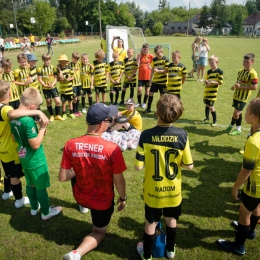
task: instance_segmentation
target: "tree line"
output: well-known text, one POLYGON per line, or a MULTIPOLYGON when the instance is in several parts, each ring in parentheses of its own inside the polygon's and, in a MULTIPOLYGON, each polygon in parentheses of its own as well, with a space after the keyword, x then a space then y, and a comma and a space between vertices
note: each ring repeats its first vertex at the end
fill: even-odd
POLYGON ((15 19, 20 35, 32 33, 38 35, 43 35, 49 32, 59 33, 66 29, 72 29, 76 32, 90 33, 90 27, 85 25, 86 20, 92 27, 94 32, 99 32, 99 10, 101 10, 101 18, 102 30, 104 33, 106 25, 136 27, 142 27, 147 34, 158 35, 162 34, 164 24, 168 22, 184 22, 197 14, 201 14, 199 23, 199 27, 211 27, 219 29, 228 22, 233 28, 232 34, 237 34, 241 33, 243 20, 250 14, 260 11, 260 0, 248 0, 245 5, 235 4, 226 5, 226 0, 212 0, 210 6, 205 5, 200 8, 188 8, 187 6, 171 7, 170 1, 164 0, 159 0, 157 9, 150 12, 141 10, 140 6, 133 1, 118 4, 115 0, 0 0, 0 33, 4 36, 10 35, 10 30, 14 31, 14 29, 10 29, 10 24, 15 24, 15 19), (31 17, 35 17, 35 23, 31 23, 31 17))

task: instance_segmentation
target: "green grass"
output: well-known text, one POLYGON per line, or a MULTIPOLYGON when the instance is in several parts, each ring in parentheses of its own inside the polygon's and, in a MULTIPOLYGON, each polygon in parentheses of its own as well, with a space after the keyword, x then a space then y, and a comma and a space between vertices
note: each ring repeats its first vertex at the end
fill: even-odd
MULTIPOLYGON (((230 224, 231 220, 237 220, 239 204, 231 197, 231 188, 241 167, 242 157, 238 152, 244 145, 249 128, 243 121, 242 135, 235 137, 229 136, 223 132, 230 122, 233 110, 231 106, 233 92, 229 89, 235 81, 238 70, 242 67, 243 55, 247 52, 252 52, 256 55, 255 70, 260 73, 260 58, 259 39, 231 38, 209 38, 210 54, 215 54, 219 56, 219 66, 224 72, 224 83, 220 88, 215 106, 218 117, 218 126, 213 128, 209 125, 202 125, 198 123, 204 119, 203 86, 193 79, 187 79, 182 91, 182 100, 185 110, 183 116, 175 125, 185 129, 188 133, 195 167, 193 171, 183 170, 183 202, 182 206, 183 214, 178 222, 177 248, 176 259, 238 259, 239 257, 220 250, 215 242, 217 238, 233 239, 235 234, 230 224)), ((61 259, 62 255, 79 245, 83 237, 91 231, 91 221, 90 214, 83 215, 79 211, 72 194, 69 182, 63 183, 58 182, 58 174, 62 153, 60 149, 68 139, 84 134, 86 130, 85 118, 81 117, 74 120, 68 120, 64 122, 55 122, 49 125, 47 134, 44 140, 44 146, 49 166, 51 178, 51 186, 48 190, 51 204, 64 206, 62 214, 48 221, 42 221, 39 215, 31 218, 29 207, 14 209, 14 200, 6 201, 0 200, 0 221, 1 225, 0 250, 0 260, 37 259, 41 260, 61 259)), ((88 254, 82 259, 109 259, 113 260, 126 259, 130 260, 139 259, 136 250, 136 243, 142 239, 144 224, 144 204, 142 200, 142 188, 143 172, 134 172, 133 163, 135 151, 124 151, 124 157, 128 168, 124 175, 126 179, 128 199, 126 209, 122 212, 115 212, 110 223, 106 237, 99 247, 88 254)), ((174 37, 147 37, 147 42, 153 44, 170 43, 172 51, 178 49, 182 55, 181 61, 191 70, 191 45, 194 38, 174 37)), ((64 53, 69 56, 73 51, 88 52, 92 61, 95 52, 99 47, 99 40, 94 39, 77 45, 55 46, 55 56, 52 63, 56 64, 59 53, 64 53)), ((246 241, 246 248, 247 252, 243 259, 260 259, 260 252, 259 248, 260 234, 258 225, 256 230, 257 238, 252 241, 246 241)), ((157 124, 154 115, 146 115, 143 119, 145 129, 157 124)), ((14 62, 16 68, 15 58, 18 52, 8 52, 5 57, 10 57, 14 62)), ((40 64, 41 47, 36 52, 40 64)), ((152 107, 154 111, 158 93, 152 107)), ((256 91, 253 91, 251 98, 256 97, 256 91)), ((23 188, 25 183, 23 178, 23 188)))

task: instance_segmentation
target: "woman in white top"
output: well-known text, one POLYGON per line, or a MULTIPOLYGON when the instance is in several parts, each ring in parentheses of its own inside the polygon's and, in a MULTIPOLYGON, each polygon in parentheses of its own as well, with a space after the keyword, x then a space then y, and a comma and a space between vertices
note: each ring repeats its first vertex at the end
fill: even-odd
POLYGON ((28 41, 27 37, 25 37, 24 36, 23 41, 20 45, 21 45, 21 50, 22 50, 24 54, 30 54, 31 49, 31 45, 28 41))
POLYGON ((4 54, 5 48, 4 40, 0 35, 0 50, 2 55, 0 55, 0 59, 3 58, 4 58, 4 54))
POLYGON ((194 77, 194 72, 198 71, 197 70, 197 63, 199 56, 199 47, 201 39, 201 37, 197 37, 194 41, 191 46, 192 50, 192 58, 191 56, 193 63, 193 67, 192 69, 188 74, 189 77, 194 78, 195 76, 194 77))
POLYGON ((208 53, 210 50, 210 46, 208 44, 208 39, 206 38, 204 38, 201 43, 199 49, 200 47, 199 61, 197 63, 198 67, 197 76, 197 81, 202 81, 203 83, 205 71, 205 67, 207 64, 208 57, 208 53))

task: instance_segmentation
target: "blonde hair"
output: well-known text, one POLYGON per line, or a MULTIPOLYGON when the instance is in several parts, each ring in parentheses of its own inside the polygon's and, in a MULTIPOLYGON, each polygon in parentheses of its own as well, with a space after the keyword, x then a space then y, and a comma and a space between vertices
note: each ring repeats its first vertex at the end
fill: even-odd
POLYGON ((208 59, 208 61, 214 61, 218 62, 218 56, 214 55, 211 55, 208 59))
POLYGON ((98 50, 97 52, 96 50, 95 57, 96 58, 104 58, 105 56, 105 54, 103 50, 98 50))
POLYGON ((27 56, 24 54, 22 53, 17 55, 17 60, 18 62, 25 59, 26 60, 27 60, 27 56))
POLYGON ((181 116, 184 110, 183 106, 181 102, 178 97, 172 94, 163 94, 159 99, 156 105, 157 109, 157 114, 163 122, 168 123, 172 123, 179 119, 181 116))
POLYGON ((81 56, 81 58, 88 57, 90 56, 86 53, 83 53, 81 56))
POLYGON ((5 82, 7 81, 1 80, 0 81, 0 100, 2 100, 8 97, 8 95, 10 87, 9 83, 5 82))
POLYGON ((42 97, 39 92, 39 91, 34 88, 30 88, 32 87, 28 88, 27 88, 23 91, 20 102, 21 102, 22 105, 27 106, 34 105, 39 106, 42 102, 43 101, 42 97))
POLYGON ((50 60, 51 59, 51 55, 47 53, 45 53, 42 55, 42 59, 43 61, 46 60, 50 60))
POLYGON ((78 59, 80 58, 80 54, 77 52, 73 52, 72 55, 73 58, 78 59))
POLYGON ((115 56, 119 57, 119 53, 117 51, 113 51, 112 56, 114 57, 115 56))
POLYGON ((260 98, 255 98, 251 100, 248 106, 248 107, 250 111, 249 115, 250 114, 254 114, 253 115, 258 117, 258 122, 260 122, 260 98))
POLYGON ((181 55, 180 51, 176 50, 173 52, 172 51, 172 55, 175 55, 180 57, 181 59, 181 55))

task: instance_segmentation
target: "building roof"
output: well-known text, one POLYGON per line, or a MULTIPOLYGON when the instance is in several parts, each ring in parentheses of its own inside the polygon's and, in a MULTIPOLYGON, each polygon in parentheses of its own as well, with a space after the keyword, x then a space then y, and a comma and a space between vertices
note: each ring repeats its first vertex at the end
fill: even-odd
POLYGON ((244 20, 243 24, 246 25, 253 25, 257 24, 260 20, 260 13, 255 13, 250 15, 244 20))

